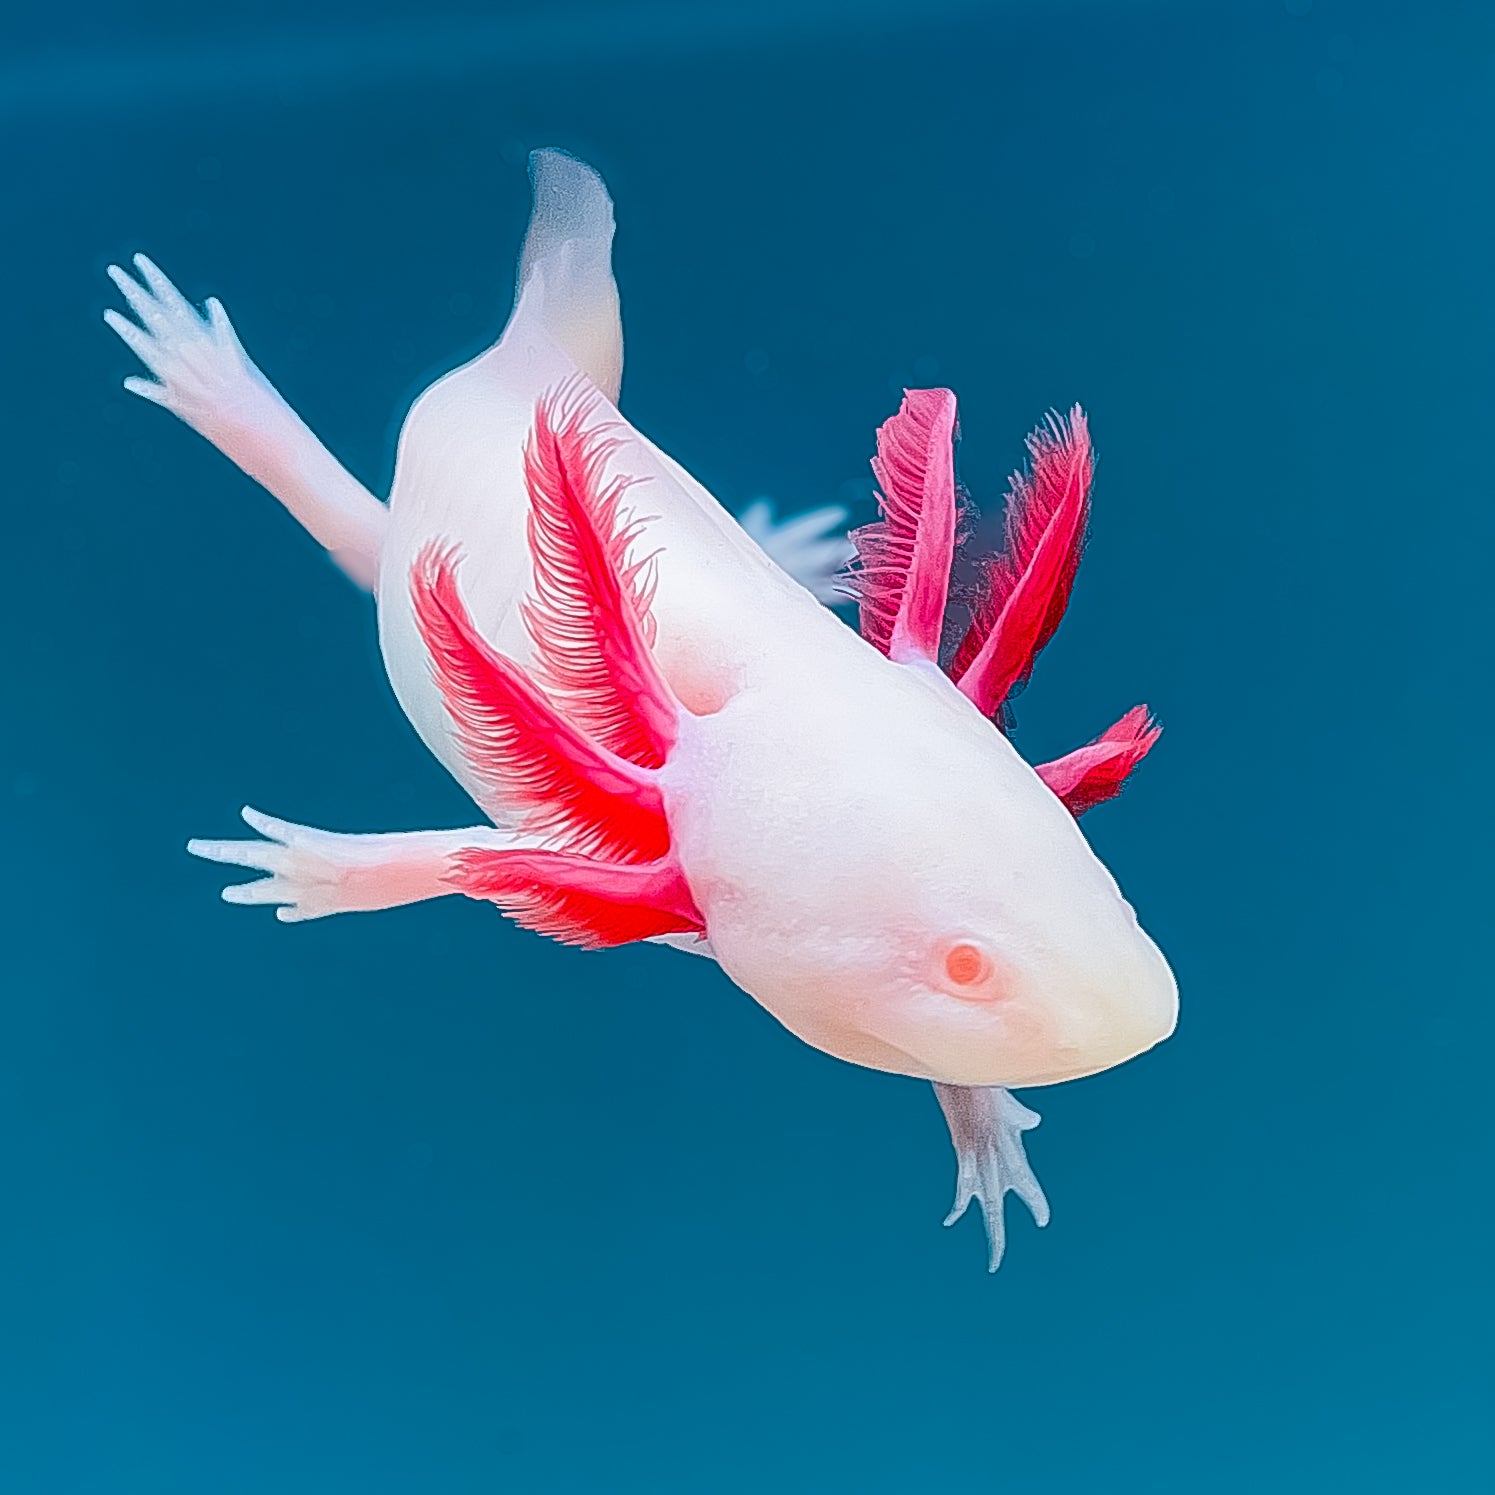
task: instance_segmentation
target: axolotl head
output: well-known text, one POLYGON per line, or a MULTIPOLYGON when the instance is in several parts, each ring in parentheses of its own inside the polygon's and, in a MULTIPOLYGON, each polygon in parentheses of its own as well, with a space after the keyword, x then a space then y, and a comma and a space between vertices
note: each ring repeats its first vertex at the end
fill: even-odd
POLYGON ((1031 468, 1011 479, 1005 552, 986 562, 968 629, 943 667, 939 662, 958 514, 954 472, 955 400, 948 390, 908 391, 901 409, 878 433, 881 521, 857 533, 862 638, 872 646, 816 682, 808 668, 796 700, 735 738, 778 744, 779 763, 754 766, 741 749, 722 767, 719 790, 742 774, 737 806, 759 832, 777 797, 782 840, 756 862, 749 833, 735 848, 739 873, 709 910, 712 944, 727 971, 806 1040, 856 1062, 962 1084, 1024 1085, 1061 1081, 1111 1067, 1147 1050, 1174 1031, 1178 992, 1169 966, 1077 826, 1077 816, 1114 793, 1159 735, 1145 708, 1136 708, 1094 742, 1035 771, 992 720, 1056 628, 1069 596, 1088 521, 1092 457, 1083 413, 1053 418, 1030 438, 1031 468))
POLYGON ((712 841, 722 875, 702 878, 713 948, 727 973, 805 1041, 854 1063, 958 1084, 1019 1086, 1058 1082, 1109 1068, 1145 1051, 1173 1032, 1178 996, 1169 966, 1055 791, 943 679, 887 668, 888 677, 881 710, 847 715, 806 702, 798 720, 806 729, 787 784, 783 761, 760 780, 739 750, 717 780, 712 841), (764 836, 778 809, 786 812, 774 836, 764 836), (739 819, 742 834, 733 838, 722 821, 739 819), (875 716, 886 730, 868 734, 875 716))
POLYGON ((412 569, 415 622, 463 757, 502 809, 521 809, 532 844, 463 851, 446 878, 453 888, 494 902, 527 927, 585 946, 703 933, 726 973, 810 1044, 855 1063, 958 1084, 1020 1086, 1070 1079, 1126 1061, 1169 1035, 1176 1019, 1176 992, 1169 968, 1079 831, 1075 817, 1115 792, 1158 735, 1142 707, 1066 758, 1030 769, 992 720, 1059 622, 1083 538, 1091 464, 1081 415, 1032 437, 1033 472, 1013 479, 1006 553, 990 564, 964 640, 942 661, 942 628, 955 540, 954 401, 947 391, 912 392, 878 436, 883 521, 860 532, 861 639, 753 551, 751 643, 707 693, 678 664, 655 659, 647 564, 626 559, 642 524, 621 508, 628 482, 606 476, 614 426, 589 425, 601 396, 565 390, 540 404, 525 458, 535 590, 524 611, 538 675, 495 651, 475 629, 457 581, 455 554, 432 541, 412 569))

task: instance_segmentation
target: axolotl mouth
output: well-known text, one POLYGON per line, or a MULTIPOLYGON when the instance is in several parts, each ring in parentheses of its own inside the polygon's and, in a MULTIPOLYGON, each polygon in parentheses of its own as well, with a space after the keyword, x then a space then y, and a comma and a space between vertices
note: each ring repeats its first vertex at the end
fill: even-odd
MULTIPOLYGON (((1005 1009, 976 1015, 960 1012, 940 993, 910 1000, 893 1015, 885 1006, 875 1012, 863 1007, 861 1039, 868 1038, 901 1057, 903 1063, 876 1066, 953 1084, 1015 1088, 1056 1084, 1102 1072, 1140 1056, 1170 1036, 1176 1021, 1176 999, 1160 1003, 1151 1011, 1134 1011, 1119 1019, 1065 1022, 1018 999, 1001 1006, 1005 1009)), ((847 1043, 854 1052, 857 1039, 847 1043)))
MULTIPOLYGON (((890 982, 863 964, 860 976, 850 974, 853 962, 831 958, 818 972, 811 963, 797 965, 793 977, 771 957, 764 968, 751 958, 766 953, 759 947, 746 959, 730 937, 715 951, 726 972, 797 1037, 830 1055, 861 1066, 956 1085, 1016 1087, 1055 1084, 1096 1073, 1131 1060, 1166 1039, 1174 1030, 1178 1008, 1176 986, 1166 961, 1134 920, 1127 920, 1134 937, 1117 979, 1093 984, 1077 977, 1045 987, 1042 973, 1007 968, 973 993, 952 994, 951 983, 936 985, 918 978, 915 962, 903 962, 890 982)), ((957 962, 959 975, 977 970, 957 962)))

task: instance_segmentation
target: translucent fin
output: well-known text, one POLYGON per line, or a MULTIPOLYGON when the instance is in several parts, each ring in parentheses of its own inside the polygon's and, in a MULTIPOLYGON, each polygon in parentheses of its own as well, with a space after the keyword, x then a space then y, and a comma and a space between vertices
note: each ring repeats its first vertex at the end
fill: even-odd
POLYGON ((518 264, 516 308, 537 317, 547 333, 612 403, 617 401, 621 382, 623 351, 619 299, 611 263, 614 222, 612 203, 602 178, 587 165, 559 149, 535 150, 529 158, 534 207, 518 264))

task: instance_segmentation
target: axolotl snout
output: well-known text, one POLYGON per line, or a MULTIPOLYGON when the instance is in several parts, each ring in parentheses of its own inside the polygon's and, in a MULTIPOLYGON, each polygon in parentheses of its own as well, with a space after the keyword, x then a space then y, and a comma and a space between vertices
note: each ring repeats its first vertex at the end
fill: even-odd
POLYGON ((230 902, 273 903, 287 921, 459 893, 492 902, 523 926, 592 949, 648 938, 705 955, 805 1042, 854 1064, 935 1081, 961 1162, 955 1215, 978 1199, 999 1261, 1002 1195, 1016 1189, 1043 1224, 1048 1207, 1024 1157, 1021 1133, 1038 1121, 1007 1090, 1071 1079, 1119 1064, 1169 1036, 1178 1010, 1172 972, 1080 832, 1075 816, 1114 793, 1157 736, 1141 707, 1085 748, 1034 770, 992 722, 1063 614, 1088 519, 1091 456, 1083 415, 1055 418, 1031 439, 1032 470, 1013 479, 1006 551, 990 562, 964 638, 941 664, 958 522, 953 394, 911 390, 877 439, 881 519, 852 536, 860 635, 821 604, 844 549, 823 533, 836 513, 751 533, 616 410, 623 351, 611 264, 612 206, 596 173, 558 152, 534 158, 535 198, 514 311, 497 345, 425 392, 405 420, 387 508, 337 466, 248 360, 217 302, 200 318, 149 261, 137 260, 144 285, 111 271, 143 325, 108 317, 157 377, 130 387, 179 414, 269 487, 378 602, 380 642, 396 696, 426 743, 492 822, 469 830, 347 836, 244 813, 265 840, 192 842, 196 854, 271 874, 224 890, 230 902))

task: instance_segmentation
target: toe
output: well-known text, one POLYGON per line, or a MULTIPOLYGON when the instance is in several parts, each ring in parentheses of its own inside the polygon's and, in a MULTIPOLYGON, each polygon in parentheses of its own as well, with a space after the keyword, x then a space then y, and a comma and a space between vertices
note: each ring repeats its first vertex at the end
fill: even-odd
POLYGON ((154 372, 160 356, 156 343, 144 329, 113 308, 108 308, 103 315, 104 321, 141 361, 154 372))
POLYGON ((303 828, 295 824, 272 816, 246 805, 240 810, 241 817, 247 825, 260 834, 272 840, 287 843, 303 828))
POLYGON ((133 258, 134 265, 156 300, 163 315, 183 325, 200 324, 201 320, 194 308, 190 305, 166 275, 144 254, 136 254, 133 258))
POLYGON ((273 873, 283 865, 287 854, 285 848, 273 842, 195 839, 187 843, 187 851, 193 856, 220 864, 245 867, 273 873))
POLYGON ((228 885, 222 890, 221 897, 224 902, 240 905, 262 905, 282 902, 282 895, 275 878, 271 877, 245 883, 228 885))
POLYGON ((165 405, 170 401, 165 386, 154 380, 131 375, 123 381, 123 386, 126 391, 154 403, 165 405))

